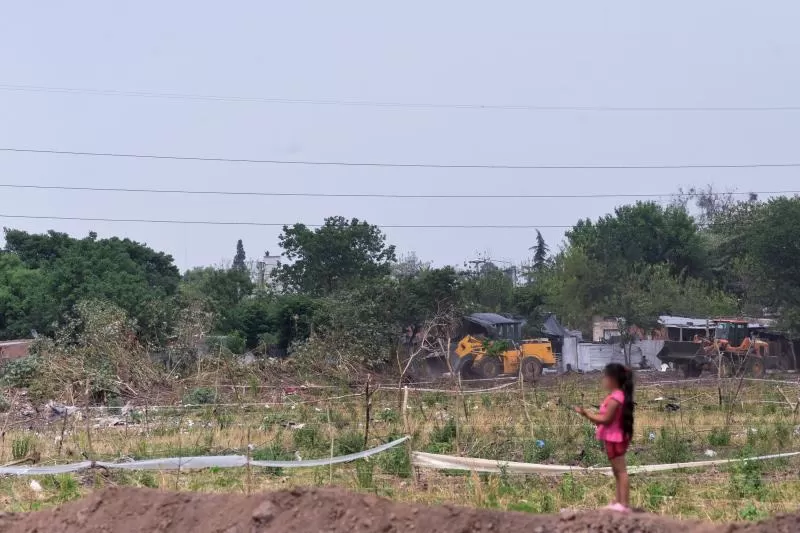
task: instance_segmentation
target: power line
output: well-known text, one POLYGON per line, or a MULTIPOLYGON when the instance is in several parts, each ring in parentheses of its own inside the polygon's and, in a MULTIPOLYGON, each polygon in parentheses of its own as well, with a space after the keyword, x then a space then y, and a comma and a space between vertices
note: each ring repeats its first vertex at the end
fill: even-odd
POLYGON ((90 157, 121 158, 205 162, 283 165, 308 166, 365 167, 402 168, 518 170, 640 170, 655 169, 672 170, 695 169, 733 169, 756 168, 793 168, 800 167, 800 162, 770 163, 752 163, 730 164, 719 163, 703 164, 643 164, 621 165, 536 165, 514 164, 451 164, 372 162, 268 159, 211 157, 199 156, 185 156, 112 152, 97 152, 5 147, 0 147, 0 152, 58 155, 90 157))
MULTIPOLYGON (((179 220, 171 219, 133 219, 111 218, 78 217, 58 216, 16 215, 4 214, 0 213, 0 218, 42 220, 78 221, 99 222, 136 223, 195 225, 251 226, 272 227, 293 226, 293 224, 240 221, 179 220)), ((417 225, 413 224, 405 225, 377 224, 380 228, 401 229, 520 229, 553 228, 557 229, 572 228, 574 225, 507 225, 503 224, 491 225, 417 225)), ((318 224, 303 224, 308 227, 323 227, 318 224)))
POLYGON ((789 105, 781 106, 603 106, 581 105, 534 105, 455 103, 435 103, 342 99, 306 99, 196 94, 132 90, 100 89, 73 87, 59 87, 0 83, 0 90, 10 92, 27 92, 104 96, 148 98, 174 100, 298 105, 394 108, 473 110, 582 112, 767 112, 793 112, 800 111, 800 106, 789 105))
MULTIPOLYGON (((191 225, 240 226, 273 227, 291 226, 295 223, 277 223, 246 221, 181 220, 177 219, 147 219, 92 217, 6 214, 0 213, 0 218, 38 220, 74 221, 97 222, 191 225)), ((564 225, 544 224, 526 224, 522 225, 508 224, 373 224, 378 227, 389 229, 528 229, 573 229, 577 224, 564 225)), ((734 226, 734 223, 711 223, 703 224, 697 223, 696 227, 713 227, 734 226)), ((642 226, 655 227, 668 227, 671 225, 657 224, 642 224, 642 226)), ((324 227, 320 224, 302 224, 308 227, 315 228, 324 227)))
MULTIPOLYGON (((137 193, 236 196, 285 197, 353 198, 417 199, 589 199, 612 198, 649 198, 672 197, 698 197, 708 193, 702 192, 670 193, 646 193, 642 194, 630 193, 547 194, 407 194, 385 193, 337 193, 315 192, 282 192, 170 189, 79 186, 15 184, 0 183, 0 188, 43 190, 137 193)), ((800 194, 800 190, 729 192, 722 194, 734 196, 800 194)))

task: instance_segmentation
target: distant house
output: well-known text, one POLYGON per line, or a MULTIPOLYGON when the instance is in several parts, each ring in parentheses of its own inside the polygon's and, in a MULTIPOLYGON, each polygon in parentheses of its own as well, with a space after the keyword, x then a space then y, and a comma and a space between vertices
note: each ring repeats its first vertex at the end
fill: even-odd
POLYGON ((19 339, 21 340, 0 341, 0 364, 10 360, 18 359, 28 356, 29 348, 33 341, 30 339, 19 339))
MULTIPOLYGON (((715 327, 710 319, 702 318, 690 318, 664 315, 658 318, 659 326, 647 332, 633 324, 629 329, 629 333, 638 340, 658 340, 691 341, 695 335, 703 336, 707 335, 708 329, 715 327)), ((614 343, 618 342, 620 335, 618 319, 613 317, 595 316, 593 320, 592 335, 592 343, 614 343)))

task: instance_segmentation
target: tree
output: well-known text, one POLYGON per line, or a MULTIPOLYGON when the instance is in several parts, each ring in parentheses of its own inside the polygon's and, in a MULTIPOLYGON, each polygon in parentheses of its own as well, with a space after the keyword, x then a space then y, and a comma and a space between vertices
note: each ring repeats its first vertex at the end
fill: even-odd
POLYGON ((581 248, 590 260, 603 265, 615 276, 623 276, 628 273, 633 265, 642 264, 654 265, 664 263, 668 264, 673 274, 710 279, 708 254, 696 223, 683 207, 677 206, 664 207, 653 202, 638 202, 633 205, 627 205, 616 208, 614 214, 600 218, 596 223, 586 220, 579 221, 567 234, 569 246, 581 248))
POLYGON ((395 247, 386 245, 385 236, 378 227, 355 218, 350 220, 338 216, 325 219, 323 226, 313 230, 302 223, 284 227, 279 239, 284 255, 292 263, 279 265, 273 272, 274 278, 288 290, 319 296, 327 296, 337 291, 389 275, 392 263, 396 262, 395 247))
POLYGON ((641 265, 616 287, 613 293, 601 310, 605 315, 618 317, 623 346, 627 364, 630 364, 630 348, 636 337, 634 328, 650 331, 659 325, 659 315, 706 316, 718 316, 736 313, 736 299, 710 287, 701 281, 690 278, 680 279, 671 273, 668 265, 641 265))
POLYGON ((172 313, 172 297, 176 294, 180 278, 171 256, 153 250, 145 245, 126 239, 98 239, 94 232, 84 239, 75 239, 64 234, 53 232, 43 235, 33 235, 17 230, 6 230, 6 252, 18 258, 23 267, 37 272, 37 285, 33 290, 34 297, 28 298, 27 325, 41 333, 52 332, 56 321, 60 319, 79 302, 88 299, 105 300, 119 307, 136 322, 139 334, 147 341, 163 341, 169 327, 168 320, 172 313))
POLYGON ((549 249, 540 231, 536 230, 536 244, 533 248, 534 252, 534 269, 541 270, 546 265, 549 249))
POLYGON ((243 244, 241 239, 237 241, 236 252, 232 265, 232 269, 243 272, 247 271, 246 262, 246 255, 243 244))
POLYGON ((757 297, 764 307, 780 313, 784 328, 796 335, 800 335, 800 264, 800 197, 778 197, 765 203, 751 204, 737 223, 728 226, 728 244, 736 254, 738 273, 748 281, 746 285, 750 298, 757 297))
POLYGON ((514 301, 514 282, 512 269, 503 270, 489 260, 479 260, 477 268, 470 271, 462 272, 461 291, 465 310, 469 311, 492 312, 504 313, 511 312, 514 301))
POLYGON ((46 277, 41 269, 26 268, 22 262, 16 254, 0 252, 0 340, 29 337, 32 330, 41 330, 43 325, 50 324, 58 319, 53 301, 46 293, 46 277))
POLYGON ((182 294, 186 297, 197 299, 205 303, 206 309, 215 315, 215 324, 214 329, 219 333, 224 334, 238 329, 236 317, 239 304, 252 293, 253 285, 248 272, 234 268, 229 269, 213 267, 199 267, 186 272, 183 278, 181 289, 182 294))

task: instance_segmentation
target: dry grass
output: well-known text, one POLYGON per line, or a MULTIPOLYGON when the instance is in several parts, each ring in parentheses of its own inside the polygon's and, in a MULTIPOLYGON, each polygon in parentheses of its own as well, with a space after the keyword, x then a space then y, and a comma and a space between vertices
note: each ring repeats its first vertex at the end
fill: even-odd
MULTIPOLYGON (((366 401, 352 391, 306 390, 273 404, 282 395, 252 386, 234 398, 234 406, 146 409, 138 405, 122 427, 103 427, 95 418, 114 414, 93 412, 88 422, 74 418, 31 424, 28 428, 9 421, 0 448, 1 462, 7 462, 23 448, 39 452, 43 464, 64 463, 86 457, 107 460, 221 454, 246 454, 250 443, 262 458, 318 458, 350 452, 363 448, 366 401)), ((538 512, 556 512, 563 508, 590 509, 606 504, 613 491, 612 480, 594 475, 565 476, 560 478, 412 471, 405 447, 358 463, 328 468, 269 471, 262 469, 213 469, 197 472, 94 472, 41 478, 42 493, 32 491, 29 478, 0 478, 0 510, 30 510, 67 501, 102 486, 113 484, 215 492, 253 492, 309 485, 333 485, 377 493, 397 500, 436 504, 443 503, 538 512)), ((592 429, 569 409, 573 404, 597 405, 601 398, 594 376, 554 378, 536 389, 511 387, 500 392, 462 395, 451 392, 411 392, 405 418, 399 408, 403 394, 396 390, 380 390, 372 397, 369 447, 407 433, 412 439, 409 449, 492 459, 591 466, 607 464, 593 437, 592 429)), ((666 384, 646 383, 644 378, 638 393, 637 430, 629 459, 632 465, 703 460, 708 449, 721 458, 797 450, 797 415, 786 400, 800 396, 800 385, 746 382, 736 395, 737 383, 727 382, 721 395, 735 400, 720 407, 718 384, 711 382, 666 384), (668 410, 666 404, 679 405, 679 410, 668 410)), ((797 510, 800 461, 793 459, 743 464, 710 470, 640 475, 633 478, 633 500, 636 505, 657 513, 714 520, 754 519, 778 512, 797 510)))

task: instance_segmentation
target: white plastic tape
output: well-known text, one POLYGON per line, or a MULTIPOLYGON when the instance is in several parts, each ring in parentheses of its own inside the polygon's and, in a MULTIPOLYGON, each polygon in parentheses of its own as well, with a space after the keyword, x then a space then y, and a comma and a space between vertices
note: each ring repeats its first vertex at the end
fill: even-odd
MULTIPOLYGON (((235 456, 207 456, 155 459, 129 462, 127 463, 85 462, 63 465, 31 467, 24 466, 0 467, 0 475, 33 476, 59 474, 74 472, 95 467, 122 470, 153 470, 157 471, 174 470, 192 470, 212 468, 236 468, 248 466, 248 457, 237 455, 235 456)), ((404 437, 388 443, 365 451, 347 455, 322 459, 297 461, 249 461, 250 465, 255 467, 296 468, 318 467, 349 462, 369 457, 384 452, 405 442, 410 437, 404 437)))
MULTIPOLYGON (((506 462, 494 460, 448 456, 417 452, 412 452, 412 464, 417 467, 441 470, 455 470, 494 473, 533 474, 554 476, 572 473, 600 473, 606 475, 612 475, 611 469, 607 467, 597 468, 588 468, 563 465, 545 465, 526 463, 506 462)), ((656 465, 634 466, 628 468, 629 474, 646 473, 695 468, 703 468, 734 463, 794 457, 799 456, 800 452, 787 453, 742 459, 726 459, 686 463, 679 463, 656 465)))

